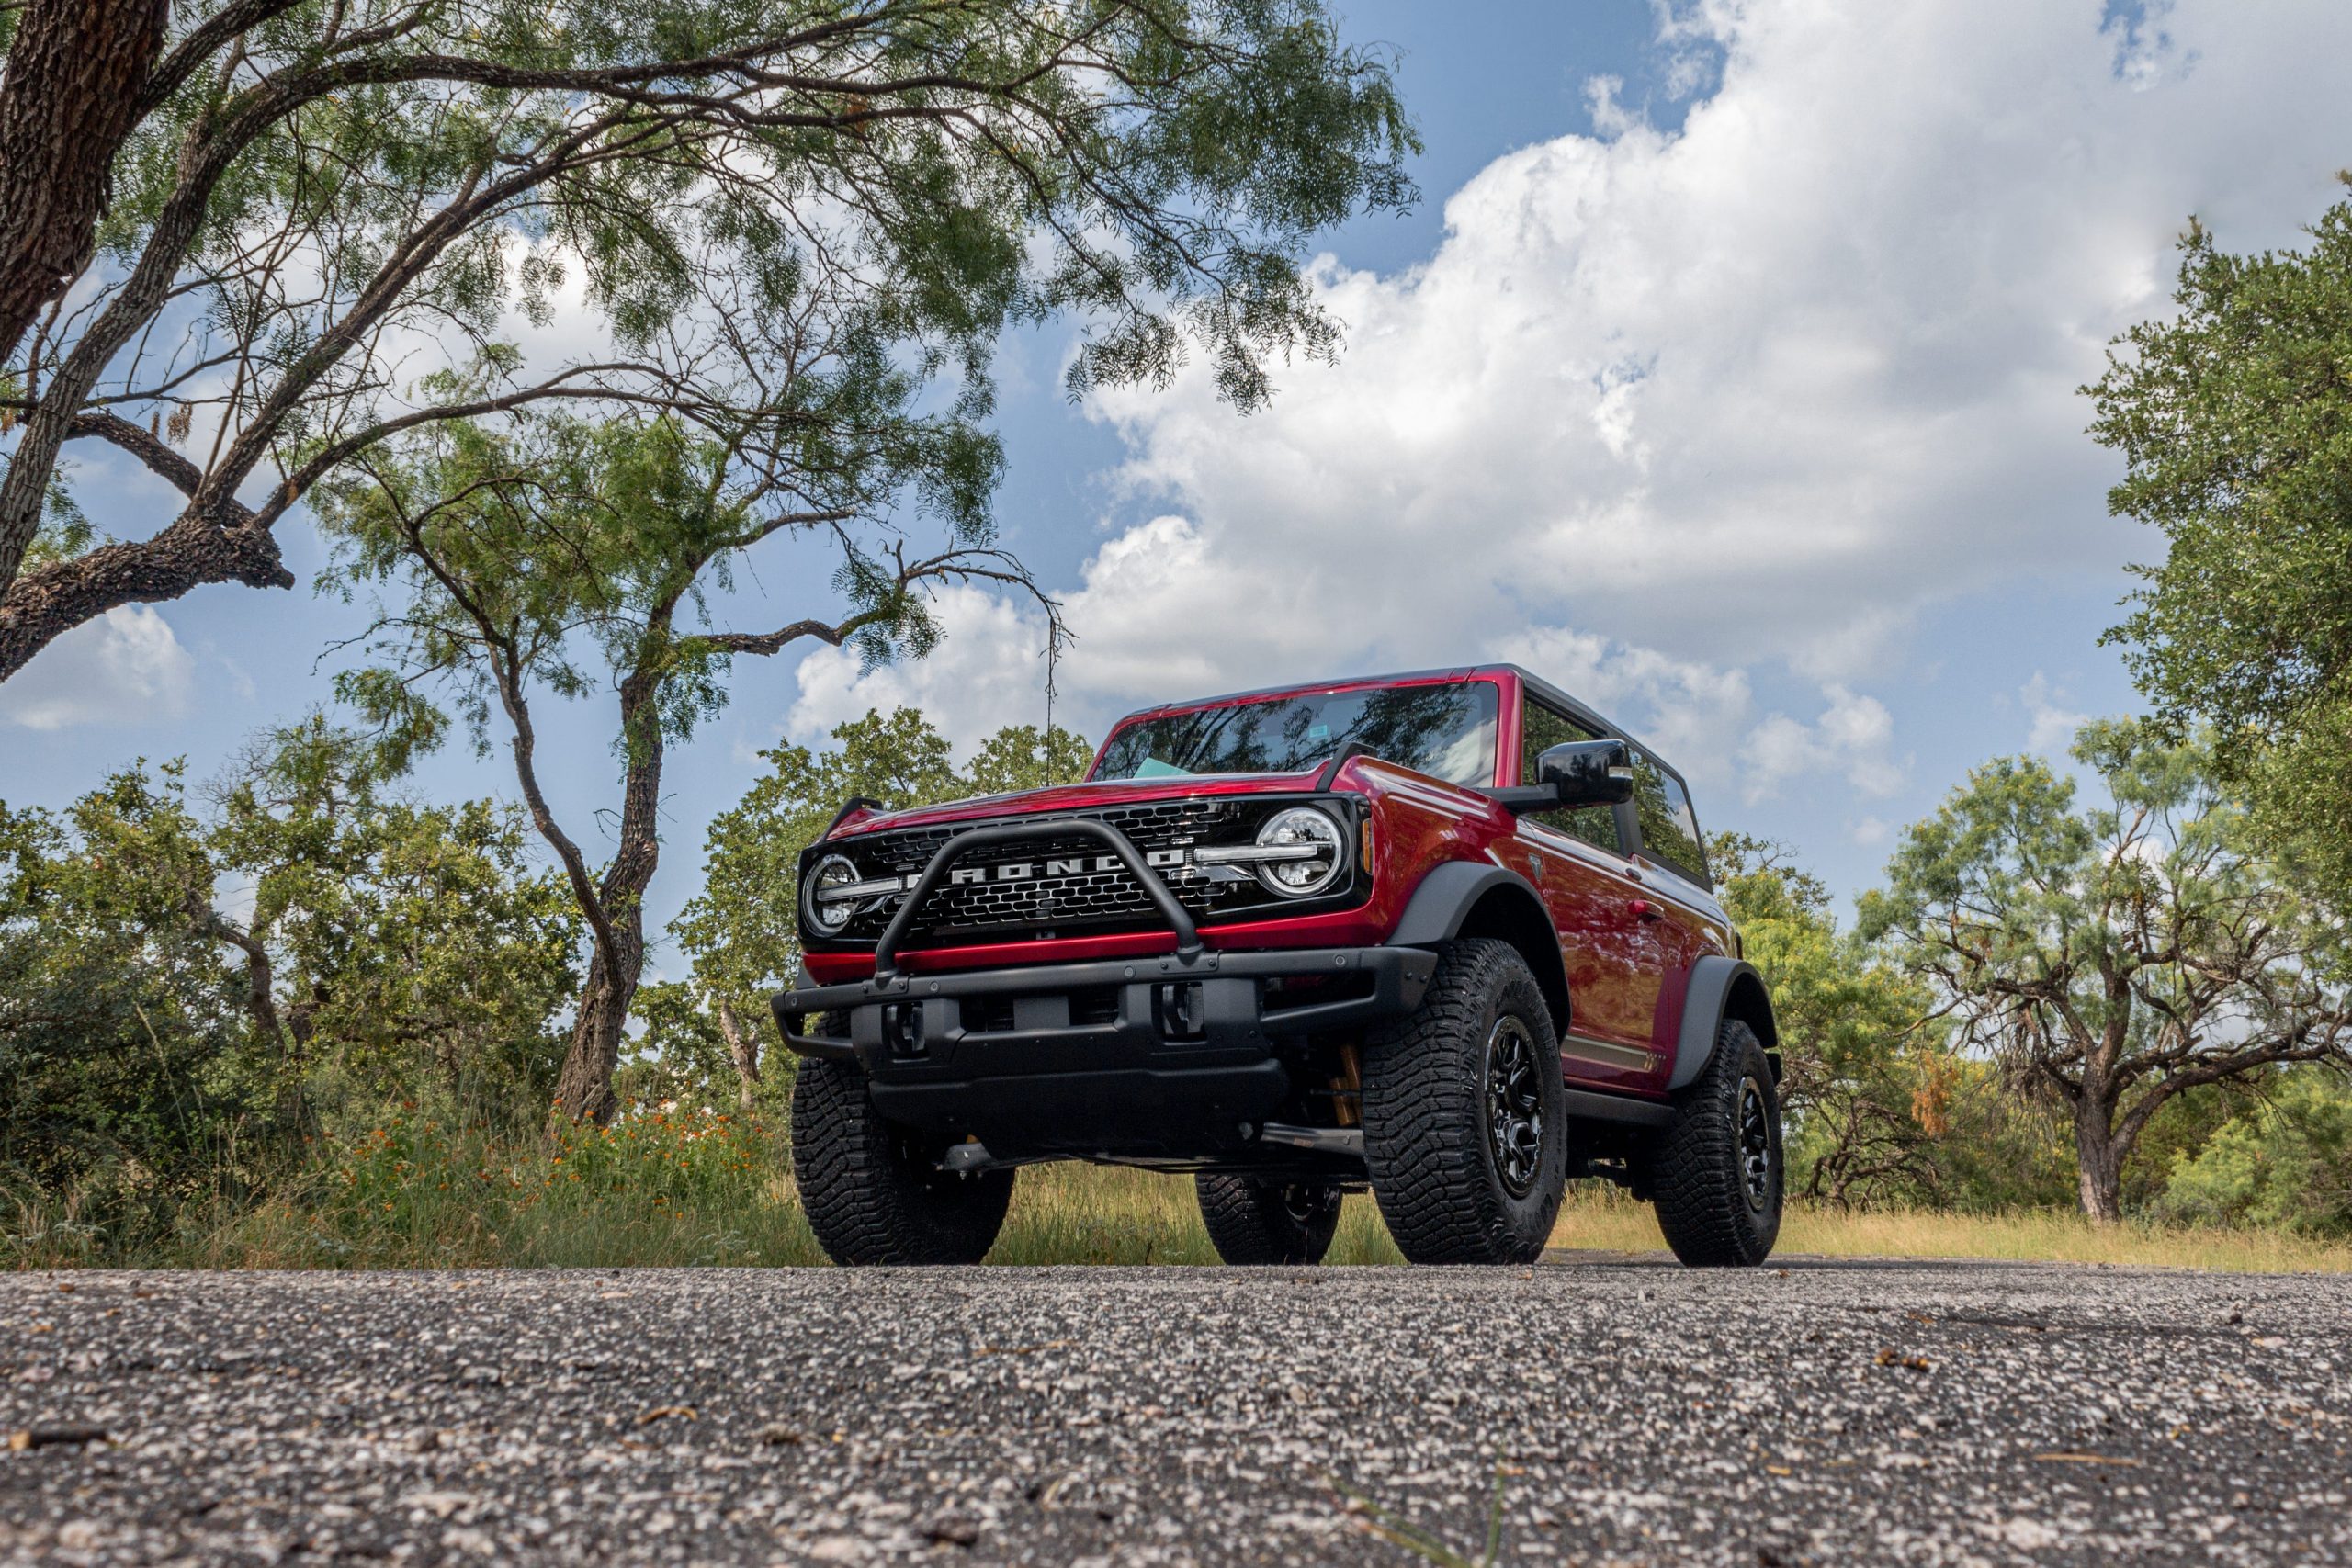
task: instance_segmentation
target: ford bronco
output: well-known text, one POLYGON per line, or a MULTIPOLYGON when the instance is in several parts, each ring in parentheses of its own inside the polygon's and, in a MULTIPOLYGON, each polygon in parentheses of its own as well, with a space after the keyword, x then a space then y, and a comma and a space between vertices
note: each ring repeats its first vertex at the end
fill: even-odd
POLYGON ((977 1263, 998 1236, 1019 1166, 1073 1158, 1193 1173, 1207 1233, 1231 1264, 1315 1263, 1332 1241, 1343 1193, 1369 1190, 1404 1257, 1427 1263, 1527 1263, 1543 1251, 1570 1177, 1605 1177, 1654 1202, 1664 1235, 1686 1265, 1757 1265, 1774 1246, 1784 1196, 1777 1039, 1770 999, 1711 887, 1702 842, 1681 777, 1639 741, 1524 669, 1494 665, 1257 692, 1151 708, 1118 722, 1082 784, 895 812, 854 799, 800 860, 801 983, 773 998, 785 1043, 804 1058, 792 1103, 792 1159, 808 1219, 828 1255, 847 1265, 977 1263))

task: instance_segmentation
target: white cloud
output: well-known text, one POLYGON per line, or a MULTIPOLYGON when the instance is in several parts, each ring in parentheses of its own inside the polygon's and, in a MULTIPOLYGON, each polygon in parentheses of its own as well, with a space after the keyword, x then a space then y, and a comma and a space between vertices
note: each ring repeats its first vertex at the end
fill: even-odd
POLYGON ((2055 758, 2064 758, 2076 732, 2092 716, 2062 707, 2064 692, 2055 689, 2041 671, 2037 671, 2019 691, 2018 697, 2031 722, 2026 748, 2030 750, 2055 758))
POLYGON ((1727 776, 1726 752, 1716 742, 1737 732, 1753 705, 1746 673, 1674 659, 1649 649, 1610 643, 1599 636, 1550 628, 1506 639, 1498 650, 1501 656, 1540 671, 1652 745, 1696 782, 1713 783, 1727 776))
MULTIPOLYGON (((1272 408, 1245 420, 1221 406, 1199 367, 1169 390, 1118 389, 1091 405, 1132 445, 1124 482, 1160 513, 1108 536, 1066 599, 1078 642, 1062 684, 1091 724, 1136 702, 1326 674, 1520 655, 1594 697, 1694 773, 1716 756, 1770 772, 1750 792, 1824 774, 1867 796, 1892 792, 1905 778, 1888 695, 1923 610, 2056 580, 2103 583, 2144 540, 2104 514, 2113 461, 2082 434, 2089 412, 2078 393, 2114 333, 2166 306, 2174 238, 2193 211, 2242 248, 2284 243, 2326 203, 2352 128, 2339 62, 2352 53, 2352 7, 2321 2, 2250 7, 2212 0, 2110 20, 2101 0, 1967 0, 1860 6, 1825 0, 1701 0, 1667 8, 1660 44, 1681 91, 1715 84, 1674 133, 1652 128, 1604 81, 1589 89, 1595 129, 1502 156, 1447 200, 1445 241, 1426 265, 1386 277, 1322 263, 1317 286, 1349 333, 1341 365, 1284 369, 1272 408), (1819 692, 1817 716, 1753 716, 1752 687, 1819 692)), ((993 713, 999 686, 1033 706, 1035 628, 1008 653, 947 646, 938 668, 856 682, 856 691, 933 690, 993 713)), ((824 655, 802 706, 831 713, 843 666, 824 655)))
POLYGON ((147 724, 179 714, 192 688, 193 660, 164 620, 151 606, 113 608, 103 617, 63 634, 21 671, 0 686, 0 720, 32 729, 51 730, 88 724, 147 724))
POLYGON ((1750 804, 1778 795, 1789 780, 1819 773, 1839 773, 1854 790, 1870 796, 1892 795, 1904 784, 1906 763, 1897 763, 1888 754, 1894 733, 1892 715, 1881 701, 1833 684, 1824 691, 1827 705, 1811 724, 1774 712, 1749 732, 1742 755, 1744 795, 1750 804))
POLYGON ((967 585, 941 590, 933 607, 946 637, 930 658, 865 670, 854 649, 823 649, 803 660, 796 672, 799 694, 786 716, 786 728, 797 737, 810 740, 870 710, 919 707, 962 753, 1007 724, 1043 724, 1046 715, 1043 617, 967 585))

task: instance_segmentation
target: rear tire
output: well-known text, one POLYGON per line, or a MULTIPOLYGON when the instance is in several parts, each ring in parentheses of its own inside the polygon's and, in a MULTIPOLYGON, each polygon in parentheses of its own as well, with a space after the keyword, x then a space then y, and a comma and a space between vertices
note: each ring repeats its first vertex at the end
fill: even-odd
POLYGON ((1365 1156, 1376 1201, 1399 1250, 1413 1263, 1524 1265, 1541 1257, 1565 1190, 1566 1122, 1564 1077, 1549 1007, 1525 960, 1506 942, 1469 938, 1444 948, 1423 1000, 1413 1015, 1377 1032, 1366 1045, 1362 1080, 1365 1156))
POLYGON ((1778 1237, 1784 1199, 1783 1151, 1779 1103, 1768 1057, 1748 1024, 1727 1019, 1719 1025, 1714 1052, 1704 1070, 1677 1099, 1678 1119, 1651 1156, 1650 1173, 1660 1230, 1679 1260, 1690 1267, 1752 1267, 1766 1261, 1778 1237))
POLYGON ((863 1072, 847 1063, 811 1059, 798 1066, 791 1106, 792 1164, 804 1212, 820 1247, 835 1263, 846 1266, 978 1264, 992 1247, 1007 1213, 1016 1174, 1011 1168, 962 1175, 944 1172, 935 1163, 945 1148, 883 1119, 873 1107, 863 1072))
POLYGON ((1246 1177, 1204 1173, 1196 1176, 1197 1195, 1204 1224, 1222 1261, 1232 1266, 1314 1265, 1320 1262, 1333 1241, 1340 1213, 1342 1195, 1337 1187, 1313 1183, 1289 1183, 1246 1177))

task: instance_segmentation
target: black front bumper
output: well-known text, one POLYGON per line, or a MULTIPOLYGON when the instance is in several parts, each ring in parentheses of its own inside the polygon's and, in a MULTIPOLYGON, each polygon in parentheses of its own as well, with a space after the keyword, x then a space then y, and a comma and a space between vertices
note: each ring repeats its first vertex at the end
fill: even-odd
POLYGON ((777 993, 772 1005, 787 1047, 804 1055, 857 1064, 867 1077, 876 1109, 891 1120, 959 1139, 975 1137, 1001 1157, 1071 1155, 1184 1160, 1225 1156, 1250 1146, 1260 1127, 1292 1094, 1286 1053, 1321 1032, 1355 1031, 1417 1008, 1437 962, 1428 949, 1372 947, 1216 953, 882 978, 777 993), (808 1021, 822 1015, 828 1028, 812 1033, 808 1021))

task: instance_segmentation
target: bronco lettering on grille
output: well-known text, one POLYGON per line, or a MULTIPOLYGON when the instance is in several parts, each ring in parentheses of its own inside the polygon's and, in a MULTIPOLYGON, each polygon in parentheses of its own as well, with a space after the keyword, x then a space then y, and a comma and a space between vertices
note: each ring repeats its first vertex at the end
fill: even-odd
MULTIPOLYGON (((1124 862, 1116 855, 1105 854, 1091 857, 1055 858, 1044 861, 1042 870, 1038 862, 1021 862, 985 866, 961 866, 951 869, 948 880, 951 886, 1027 881, 1042 875, 1051 878, 1124 870, 1124 862)), ((1154 868, 1182 867, 1188 859, 1182 849, 1160 849, 1146 852, 1146 863, 1154 868)))

